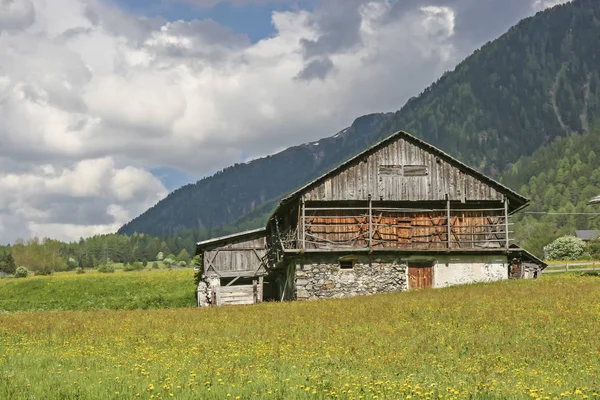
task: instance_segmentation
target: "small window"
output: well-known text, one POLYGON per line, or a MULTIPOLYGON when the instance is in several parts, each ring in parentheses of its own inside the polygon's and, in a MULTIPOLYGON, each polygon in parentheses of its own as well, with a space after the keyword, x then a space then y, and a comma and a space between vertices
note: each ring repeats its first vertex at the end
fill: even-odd
POLYGON ((406 177, 427 176, 428 174, 427 166, 423 165, 405 165, 403 168, 403 175, 406 177))
POLYGON ((428 169, 426 165, 379 165, 378 169, 378 173, 380 177, 411 177, 428 176, 428 169))
POLYGON ((345 270, 353 269, 354 265, 354 261, 350 260, 342 260, 338 263, 340 264, 340 269, 345 270))

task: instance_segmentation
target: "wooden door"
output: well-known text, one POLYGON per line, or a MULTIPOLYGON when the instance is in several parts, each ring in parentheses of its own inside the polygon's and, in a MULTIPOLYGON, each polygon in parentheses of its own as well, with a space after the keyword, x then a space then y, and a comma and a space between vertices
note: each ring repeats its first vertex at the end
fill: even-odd
POLYGON ((409 289, 418 289, 431 288, 433 283, 432 274, 433 270, 433 266, 409 265, 408 271, 409 285, 409 289))
POLYGON ((521 265, 518 261, 514 260, 513 260, 509 266, 509 277, 512 278, 521 278, 522 276, 522 269, 521 265))

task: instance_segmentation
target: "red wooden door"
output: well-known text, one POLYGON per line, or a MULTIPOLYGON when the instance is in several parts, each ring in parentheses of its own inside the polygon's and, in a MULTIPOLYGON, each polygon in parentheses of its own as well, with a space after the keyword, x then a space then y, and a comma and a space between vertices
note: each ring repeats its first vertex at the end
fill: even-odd
POLYGON ((432 288, 432 275, 433 266, 417 266, 409 265, 408 271, 409 285, 409 289, 415 289, 432 288))

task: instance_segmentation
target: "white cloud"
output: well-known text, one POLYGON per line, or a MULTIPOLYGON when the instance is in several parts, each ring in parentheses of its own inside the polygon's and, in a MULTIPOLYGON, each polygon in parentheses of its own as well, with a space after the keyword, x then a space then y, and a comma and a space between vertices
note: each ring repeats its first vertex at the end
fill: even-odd
POLYGON ((145 170, 132 167, 118 168, 111 157, 97 159, 89 159, 80 161, 69 167, 59 167, 52 165, 33 166, 30 170, 3 174, 0 178, 0 210, 5 210, 5 215, 0 214, 0 235, 5 236, 10 233, 11 224, 20 223, 21 232, 42 236, 50 235, 62 239, 71 239, 92 234, 112 231, 165 196, 167 192, 161 182, 145 170), (61 232, 61 225, 66 229, 61 232))
POLYGON ((572 0, 535 0, 532 6, 536 11, 543 10, 550 7, 553 7, 560 4, 564 4, 569 2, 572 0))
MULTIPOLYGON (((133 16, 98 0, 0 0, 0 213, 0 243, 26 234, 74 239, 79 236, 112 231, 166 195, 165 187, 145 169, 168 166, 199 176, 241 160, 271 153, 281 148, 333 134, 363 113, 395 110, 482 43, 461 40, 460 15, 473 0, 433 0, 427 5, 420 1, 350 0, 326 0, 313 11, 274 12, 271 19, 277 33, 256 43, 212 21, 164 21, 133 16)), ((531 7, 545 7, 557 1, 537 1, 531 7)), ((494 18, 494 6, 487 6, 488 18, 494 18)), ((506 21, 506 28, 517 21, 506 21)), ((521 17, 534 11, 530 7, 521 17)))
POLYGON ((30 0, 0 0, 0 31, 4 30, 21 29, 29 26, 35 21, 35 11, 33 5, 30 0))

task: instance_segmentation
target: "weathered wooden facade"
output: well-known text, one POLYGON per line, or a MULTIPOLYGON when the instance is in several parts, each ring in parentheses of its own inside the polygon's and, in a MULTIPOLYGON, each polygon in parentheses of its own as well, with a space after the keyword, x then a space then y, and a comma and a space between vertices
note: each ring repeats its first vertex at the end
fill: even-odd
POLYGON ((205 241, 198 244, 197 251, 203 253, 202 278, 198 287, 198 306, 213 305, 222 305, 253 304, 263 301, 263 281, 267 271, 267 253, 265 233, 265 229, 260 229, 205 241))
POLYGON ((405 132, 398 132, 284 198, 271 216, 263 233, 267 252, 265 266, 271 279, 269 291, 278 299, 304 299, 351 296, 360 294, 431 287, 439 287, 463 283, 514 278, 509 260, 522 259, 522 251, 511 243, 510 215, 527 205, 528 199, 460 162, 440 150, 405 132))

